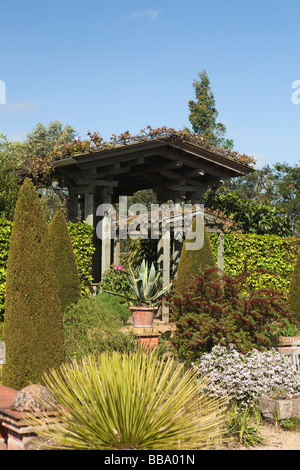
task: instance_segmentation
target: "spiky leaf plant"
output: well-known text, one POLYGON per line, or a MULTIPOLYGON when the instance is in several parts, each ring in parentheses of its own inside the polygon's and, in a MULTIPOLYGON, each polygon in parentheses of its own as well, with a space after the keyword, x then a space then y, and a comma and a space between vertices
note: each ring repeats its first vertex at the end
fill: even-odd
POLYGON ((106 292, 123 297, 130 301, 135 303, 135 305, 152 305, 170 289, 171 285, 169 285, 163 288, 160 287, 160 276, 161 270, 156 271, 154 264, 149 267, 147 262, 144 259, 137 273, 133 269, 130 264, 129 268, 129 272, 123 271, 128 277, 129 285, 130 289, 128 294, 123 294, 115 292, 106 291, 106 292))
POLYGON ((123 449, 132 450, 189 449, 193 448, 210 449, 221 445, 225 430, 225 415, 226 403, 222 398, 210 398, 203 392, 207 384, 204 379, 199 381, 192 370, 184 371, 184 366, 175 362, 173 358, 163 359, 154 352, 138 350, 130 353, 102 353, 99 357, 89 356, 78 362, 64 364, 59 370, 53 370, 44 376, 46 386, 51 390, 65 411, 58 411, 58 416, 54 419, 45 415, 27 418, 34 431, 54 447, 81 450, 104 450, 123 449))

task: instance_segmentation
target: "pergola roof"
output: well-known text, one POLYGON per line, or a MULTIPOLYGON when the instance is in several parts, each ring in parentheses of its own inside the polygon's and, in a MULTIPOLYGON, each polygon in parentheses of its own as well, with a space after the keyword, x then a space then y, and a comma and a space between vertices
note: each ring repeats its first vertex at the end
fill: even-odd
POLYGON ((253 171, 251 167, 239 161, 218 152, 210 150, 172 136, 173 137, 162 137, 121 145, 108 149, 79 154, 53 162, 53 167, 57 175, 62 175, 74 189, 77 194, 97 193, 105 186, 113 196, 130 195, 139 190, 152 189, 164 199, 168 199, 177 197, 194 199, 206 189, 208 185, 217 184, 227 179, 245 175, 253 171))

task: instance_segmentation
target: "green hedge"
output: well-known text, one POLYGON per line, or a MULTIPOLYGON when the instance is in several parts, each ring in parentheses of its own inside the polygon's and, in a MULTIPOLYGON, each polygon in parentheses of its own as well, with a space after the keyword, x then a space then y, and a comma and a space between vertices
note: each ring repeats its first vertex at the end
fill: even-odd
MULTIPOLYGON (((94 251, 94 247, 92 242, 93 228, 85 222, 79 223, 69 223, 68 227, 74 250, 79 275, 81 283, 82 296, 88 296, 90 293, 89 287, 92 281, 91 273, 92 259, 92 255, 94 251)), ((2 218, 0 218, 0 320, 4 313, 5 303, 6 267, 13 223, 2 218)))
MULTIPOLYGON (((225 234, 224 247, 224 269, 225 273, 236 275, 241 274, 245 268, 249 272, 253 272, 249 279, 249 286, 254 289, 258 289, 267 287, 271 287, 278 291, 282 291, 287 297, 290 283, 296 261, 297 254, 300 247, 300 238, 288 237, 284 238, 273 235, 239 234, 225 234)), ((217 234, 210 234, 212 247, 217 260, 217 234)))

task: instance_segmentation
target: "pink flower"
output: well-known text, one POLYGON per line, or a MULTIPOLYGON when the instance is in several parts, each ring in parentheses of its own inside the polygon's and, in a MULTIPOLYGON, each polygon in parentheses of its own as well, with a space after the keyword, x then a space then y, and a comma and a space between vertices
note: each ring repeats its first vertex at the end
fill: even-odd
POLYGON ((117 266, 115 269, 118 271, 123 271, 123 269, 121 265, 117 266))

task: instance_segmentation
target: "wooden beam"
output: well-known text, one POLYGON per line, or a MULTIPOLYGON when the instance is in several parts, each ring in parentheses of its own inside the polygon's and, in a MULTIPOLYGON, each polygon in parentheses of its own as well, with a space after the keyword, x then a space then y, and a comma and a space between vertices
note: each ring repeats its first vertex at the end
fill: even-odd
POLYGON ((235 176, 247 174, 254 170, 241 163, 236 161, 229 157, 221 154, 221 153, 198 147, 197 145, 182 141, 179 144, 174 141, 172 144, 174 148, 177 148, 195 157, 201 158, 214 163, 221 167, 228 169, 237 173, 235 176))
MULTIPOLYGON (((190 192, 199 191, 199 187, 197 186, 178 185, 177 185, 170 185, 168 187, 170 191, 183 191, 190 192)), ((204 188, 204 185, 200 185, 203 186, 204 188)))
POLYGON ((183 175, 167 170, 160 170, 159 173, 164 176, 170 179, 173 179, 181 182, 181 184, 185 184, 193 186, 195 186, 198 188, 203 188, 204 186, 204 184, 191 178, 184 177, 183 175))
MULTIPOLYGON (((185 165, 198 171, 203 171, 204 169, 206 173, 213 176, 223 177, 230 173, 226 169, 222 169, 218 167, 214 167, 208 164, 204 161, 198 156, 195 158, 190 157, 192 156, 181 154, 175 155, 175 152, 172 152, 165 149, 160 149, 160 155, 168 159, 172 160, 177 159, 175 160, 180 161, 185 165)), ((230 178, 234 176, 233 174, 230 174, 230 178)))
POLYGON ((90 185, 106 187, 116 187, 119 185, 119 181, 113 180, 105 180, 99 179, 87 178, 81 177, 83 178, 77 178, 75 179, 75 183, 79 185, 90 185))
POLYGON ((153 156, 153 152, 152 148, 147 150, 143 150, 135 151, 131 153, 123 153, 115 155, 113 152, 107 156, 102 155, 102 159, 101 157, 95 155, 95 159, 84 162, 84 158, 76 162, 79 168, 85 170, 91 168, 102 168, 106 166, 110 166, 113 164, 133 161, 134 162, 138 161, 145 157, 153 156))

